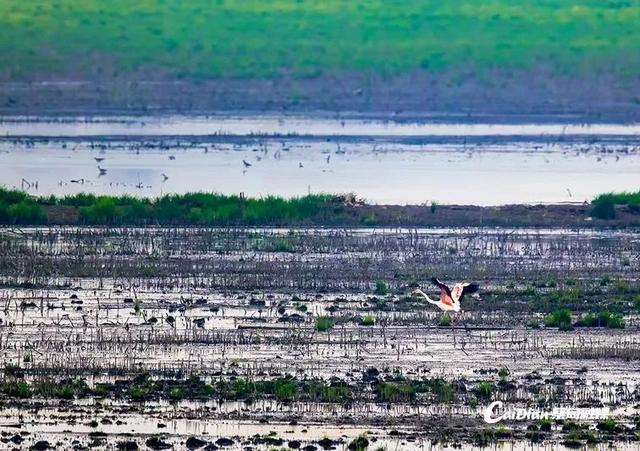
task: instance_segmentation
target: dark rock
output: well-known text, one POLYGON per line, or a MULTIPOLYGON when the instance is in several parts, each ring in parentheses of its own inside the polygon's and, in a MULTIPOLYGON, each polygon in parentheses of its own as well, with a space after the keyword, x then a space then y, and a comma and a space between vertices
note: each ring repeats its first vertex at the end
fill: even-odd
POLYGON ((301 442, 297 440, 292 440, 288 442, 288 447, 291 449, 299 449, 301 446, 301 442))
POLYGON ((42 440, 37 442, 30 448, 33 450, 37 450, 37 451, 50 449, 50 445, 48 441, 44 440, 42 440))
POLYGON ((336 443, 336 442, 328 438, 324 438, 317 442, 323 449, 331 449, 335 447, 336 443))
POLYGON ((208 444, 207 443, 207 442, 198 438, 194 437, 189 437, 186 442, 186 445, 188 449, 193 450, 201 448, 208 444))
POLYGON ((19 435, 17 434, 12 437, 11 437, 10 441, 15 444, 19 444, 23 442, 25 440, 19 435))
POLYGON ((125 441, 121 442, 118 442, 116 448, 121 451, 135 451, 139 449, 137 442, 133 441, 125 441))
POLYGON ((148 447, 154 450, 158 450, 169 449, 173 446, 161 440, 160 438, 156 437, 151 437, 145 442, 147 447, 148 447))
POLYGON ((348 445, 348 449, 352 451, 362 450, 366 449, 369 445, 369 441, 366 437, 362 436, 360 436, 355 439, 348 445))
POLYGON ((100 437, 105 437, 108 435, 104 432, 100 431, 93 431, 88 434, 88 436, 93 438, 100 437))
POLYGON ((219 438, 215 443, 220 446, 224 447, 231 446, 235 443, 234 442, 232 439, 223 437, 221 438, 219 438))

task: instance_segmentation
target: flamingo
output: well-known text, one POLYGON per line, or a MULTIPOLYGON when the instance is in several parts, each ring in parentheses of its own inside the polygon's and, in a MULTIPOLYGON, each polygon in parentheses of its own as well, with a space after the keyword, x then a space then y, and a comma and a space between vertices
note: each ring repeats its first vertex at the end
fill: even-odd
MULTIPOLYGON (((440 288, 440 299, 437 301, 433 300, 419 288, 415 288, 411 293, 413 295, 421 295, 431 304, 435 305, 444 312, 452 312, 457 314, 462 311, 460 302, 466 293, 468 294, 477 292, 479 288, 478 284, 465 282, 455 284, 452 290, 445 284, 435 278, 432 278, 431 282, 440 288)), ((451 320, 451 325, 455 341, 455 330, 453 327, 453 317, 451 320)))

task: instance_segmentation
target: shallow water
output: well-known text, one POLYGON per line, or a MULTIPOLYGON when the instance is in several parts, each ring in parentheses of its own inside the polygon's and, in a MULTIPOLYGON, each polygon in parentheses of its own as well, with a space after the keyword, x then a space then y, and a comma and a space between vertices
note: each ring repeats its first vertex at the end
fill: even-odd
POLYGON ((523 203, 583 202, 602 192, 636 190, 640 179, 640 147, 623 141, 591 144, 579 140, 573 141, 542 143, 534 141, 500 142, 414 144, 389 140, 378 141, 360 140, 339 142, 314 139, 260 139, 191 142, 171 140, 149 142, 142 139, 102 142, 63 139, 38 141, 5 139, 0 141, 0 185, 42 195, 84 192, 146 196, 201 191, 254 196, 277 195, 292 196, 323 192, 337 193, 352 192, 372 203, 387 204, 414 204, 431 203, 493 205, 523 203))
POLYGON ((573 123, 539 124, 528 123, 512 124, 428 122, 353 119, 318 117, 274 116, 176 116, 68 117, 46 118, 28 116, 6 117, 0 120, 0 135, 11 136, 101 136, 105 135, 144 136, 164 135, 185 136, 220 135, 240 136, 255 135, 369 136, 509 136, 582 135, 593 136, 604 135, 635 136, 640 134, 640 124, 577 124, 573 123))

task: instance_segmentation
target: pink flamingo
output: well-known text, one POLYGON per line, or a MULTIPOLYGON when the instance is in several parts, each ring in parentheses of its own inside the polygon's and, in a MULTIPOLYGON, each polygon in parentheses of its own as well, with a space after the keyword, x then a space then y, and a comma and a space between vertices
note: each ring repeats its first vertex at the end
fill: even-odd
MULTIPOLYGON (((433 300, 419 288, 415 288, 411 293, 413 295, 421 295, 431 304, 435 305, 441 310, 446 313, 451 312, 458 314, 461 310, 461 306, 460 302, 466 294, 469 294, 477 292, 479 288, 479 284, 465 282, 455 284, 452 290, 445 284, 441 282, 436 278, 432 278, 431 282, 440 288, 440 297, 438 301, 433 300)), ((452 317, 450 323, 455 338, 455 330, 453 326, 454 319, 452 317)))

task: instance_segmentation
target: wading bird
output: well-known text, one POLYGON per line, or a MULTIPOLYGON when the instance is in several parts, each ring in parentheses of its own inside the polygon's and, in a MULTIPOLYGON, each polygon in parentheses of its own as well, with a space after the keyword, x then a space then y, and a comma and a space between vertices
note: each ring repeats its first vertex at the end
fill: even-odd
MULTIPOLYGON (((437 301, 433 300, 419 288, 414 289, 411 293, 413 295, 421 295, 430 303, 435 305, 444 312, 452 312, 458 314, 461 310, 461 306, 460 302, 463 298, 465 294, 469 294, 477 292, 479 287, 478 284, 465 282, 455 284, 452 290, 445 284, 441 282, 438 279, 434 278, 430 281, 440 288, 440 299, 437 301)), ((453 326, 454 319, 450 316, 450 323, 454 336, 454 344, 455 342, 455 330, 453 326)))
POLYGON ((433 300, 419 288, 414 289, 411 294, 416 295, 418 294, 422 296, 430 303, 435 305, 444 312, 453 312, 457 313, 461 311, 461 307, 460 302, 465 294, 476 293, 479 287, 476 283, 456 283, 452 290, 445 284, 441 282, 438 279, 434 278, 430 281, 441 289, 439 302, 433 300))

